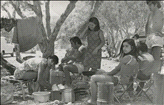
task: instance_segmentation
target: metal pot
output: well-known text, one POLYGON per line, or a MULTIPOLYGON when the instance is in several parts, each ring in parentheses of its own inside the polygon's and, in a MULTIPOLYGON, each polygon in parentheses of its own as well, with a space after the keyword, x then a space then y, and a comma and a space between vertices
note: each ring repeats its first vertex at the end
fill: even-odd
POLYGON ((74 102, 75 100, 75 95, 73 89, 65 89, 64 91, 63 89, 62 96, 62 101, 66 103, 70 102, 74 102))

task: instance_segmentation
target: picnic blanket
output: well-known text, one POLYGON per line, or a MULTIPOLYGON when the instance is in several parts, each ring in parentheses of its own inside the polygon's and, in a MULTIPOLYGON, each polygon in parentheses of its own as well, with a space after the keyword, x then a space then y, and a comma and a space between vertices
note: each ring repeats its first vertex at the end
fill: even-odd
POLYGON ((17 24, 15 28, 14 29, 14 34, 12 39, 12 43, 16 43, 19 44, 20 50, 20 52, 23 52, 29 50, 38 44, 42 39, 42 31, 38 24, 37 18, 35 17, 31 17, 26 19, 21 19, 17 21, 17 24))

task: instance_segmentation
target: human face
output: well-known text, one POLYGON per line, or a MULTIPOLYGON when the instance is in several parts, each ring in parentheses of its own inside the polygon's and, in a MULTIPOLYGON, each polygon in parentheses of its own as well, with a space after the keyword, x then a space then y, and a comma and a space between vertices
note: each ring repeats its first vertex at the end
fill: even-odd
POLYGON ((123 45, 123 51, 126 55, 128 53, 132 50, 131 45, 126 42, 124 42, 123 45))
POLYGON ((75 44, 72 40, 70 43, 71 43, 71 47, 74 47, 72 48, 77 49, 77 47, 76 42, 75 44))
POLYGON ((148 2, 149 9, 150 11, 154 11, 155 9, 155 5, 150 2, 149 4, 148 2))
POLYGON ((52 59, 48 58, 48 66, 52 66, 53 64, 53 63, 52 59))
POLYGON ((89 22, 89 23, 88 27, 92 30, 95 30, 93 29, 97 26, 92 22, 89 22))

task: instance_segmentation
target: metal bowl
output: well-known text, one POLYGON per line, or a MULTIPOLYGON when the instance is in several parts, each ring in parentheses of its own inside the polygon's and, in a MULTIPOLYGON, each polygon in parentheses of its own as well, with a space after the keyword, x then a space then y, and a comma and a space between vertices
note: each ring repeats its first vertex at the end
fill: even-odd
POLYGON ((35 101, 43 103, 49 101, 50 96, 50 92, 43 92, 39 91, 41 92, 34 92, 33 94, 34 98, 34 102, 35 101))

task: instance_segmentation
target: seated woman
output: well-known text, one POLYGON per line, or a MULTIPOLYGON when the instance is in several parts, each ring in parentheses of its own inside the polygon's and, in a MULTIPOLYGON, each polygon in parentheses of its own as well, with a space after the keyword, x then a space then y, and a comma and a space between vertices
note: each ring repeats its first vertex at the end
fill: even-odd
POLYGON ((49 90, 51 90, 52 87, 49 82, 50 70, 51 69, 55 68, 55 66, 58 62, 58 57, 55 55, 51 56, 47 57, 49 58, 32 58, 24 62, 23 63, 19 69, 18 67, 14 73, 14 75, 16 79, 29 80, 36 79, 39 84, 39 85, 41 92, 45 88, 49 90))
POLYGON ((66 80, 65 78, 66 82, 65 87, 67 88, 71 86, 71 81, 70 72, 75 73, 82 73, 80 72, 84 71, 83 60, 84 62, 85 54, 86 50, 84 44, 83 46, 81 41, 78 37, 74 36, 76 37, 72 37, 70 40, 71 45, 74 50, 74 53, 69 56, 65 56, 62 60, 61 62, 63 63, 63 69, 65 76, 66 80), (71 59, 73 63, 69 63, 68 65, 68 63, 71 59), (65 63, 67 64, 64 64, 65 63))
MULTIPOLYGON (((122 43, 120 50, 120 63, 115 68, 115 69, 110 72, 105 73, 100 75, 94 75, 92 76, 90 82, 91 80, 91 98, 92 99, 88 100, 88 104, 92 104, 95 105, 97 100, 97 82, 114 82, 114 85, 117 85, 118 83, 118 81, 123 84, 126 84, 133 80, 132 79, 131 77, 137 72, 138 68, 137 55, 137 51, 134 40, 132 39, 125 39, 122 43), (116 77, 113 76, 118 73, 119 73, 120 73, 120 80, 116 77)), ((131 89, 129 89, 129 91, 133 90, 133 88, 131 89)))
MULTIPOLYGON (((153 72, 152 69, 153 71, 153 64, 154 60, 153 56, 149 53, 148 52, 148 48, 146 44, 144 43, 140 43, 140 45, 138 47, 139 54, 140 54, 138 58, 139 58, 139 70, 137 76, 138 79, 141 80, 146 80, 150 79, 150 77, 153 72)), ((140 89, 138 86, 136 90, 138 94, 141 90, 142 87, 143 89, 144 83, 145 82, 141 82, 139 83, 140 87, 140 89)))

